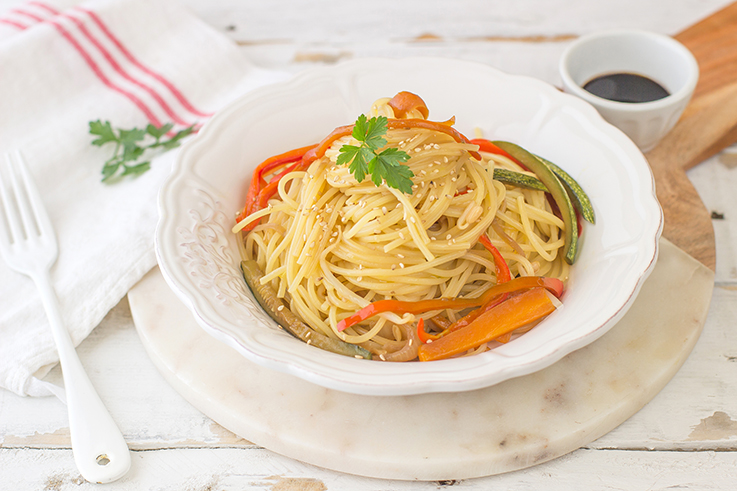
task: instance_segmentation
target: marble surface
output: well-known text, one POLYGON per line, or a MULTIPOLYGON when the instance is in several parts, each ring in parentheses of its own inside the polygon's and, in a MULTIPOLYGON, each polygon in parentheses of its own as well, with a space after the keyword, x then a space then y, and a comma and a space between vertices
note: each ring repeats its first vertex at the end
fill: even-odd
POLYGON ((320 467, 363 476, 408 480, 450 480, 492 475, 529 467, 562 456, 606 434, 638 411, 664 387, 688 357, 702 330, 713 290, 714 274, 663 238, 657 265, 628 314, 601 339, 539 372, 476 391, 396 397, 369 397, 334 391, 258 366, 205 333, 168 287, 157 268, 151 272, 129 293, 131 312, 144 347, 167 382, 195 407, 234 433, 275 452, 320 467))

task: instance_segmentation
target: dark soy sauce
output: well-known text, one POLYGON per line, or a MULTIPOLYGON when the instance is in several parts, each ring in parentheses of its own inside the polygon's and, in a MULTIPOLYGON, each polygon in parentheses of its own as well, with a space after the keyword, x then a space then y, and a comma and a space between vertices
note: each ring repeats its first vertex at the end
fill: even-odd
POLYGON ((603 75, 595 78, 586 83, 583 88, 589 92, 599 97, 618 102, 633 103, 641 103, 655 101, 667 97, 669 92, 656 82, 646 77, 629 73, 614 73, 616 74, 603 75))

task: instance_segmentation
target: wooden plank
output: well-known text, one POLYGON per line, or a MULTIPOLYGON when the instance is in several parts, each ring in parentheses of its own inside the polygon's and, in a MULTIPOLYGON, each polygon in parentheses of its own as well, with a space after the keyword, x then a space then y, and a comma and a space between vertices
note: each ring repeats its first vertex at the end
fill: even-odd
MULTIPOLYGON (((473 491, 496 489, 515 491, 542 489, 553 491, 677 489, 683 491, 711 491, 733 489, 737 473, 737 452, 661 452, 582 449, 560 458, 526 470, 483 478, 422 483, 414 481, 388 481, 341 474, 298 462, 262 449, 216 449, 175 449, 132 453, 132 470, 118 482, 105 485, 105 489, 120 491, 161 490, 216 490, 309 491, 341 490, 362 491, 384 490, 403 491, 439 489, 473 491)), ((0 458, 4 464, 0 490, 59 490, 96 491, 101 487, 83 480, 75 468, 70 451, 43 451, 28 449, 0 449, 0 458)))
POLYGON ((694 96, 694 101, 734 82, 737 71, 737 2, 729 5, 712 15, 676 35, 675 38, 685 45, 694 55, 699 63, 701 74, 694 96))

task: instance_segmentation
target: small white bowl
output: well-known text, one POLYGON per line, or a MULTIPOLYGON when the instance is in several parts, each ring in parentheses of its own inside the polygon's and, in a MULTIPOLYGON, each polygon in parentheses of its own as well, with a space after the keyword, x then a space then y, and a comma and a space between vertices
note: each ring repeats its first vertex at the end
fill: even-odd
POLYGON ((559 68, 564 90, 584 100, 594 106, 605 119, 623 131, 645 152, 655 147, 662 137, 673 128, 689 101, 698 81, 699 69, 695 58, 687 48, 671 37, 641 30, 622 29, 605 31, 583 36, 571 44, 564 52, 560 60, 559 68), (658 83, 666 89, 670 95, 655 101, 639 103, 618 102, 598 97, 582 87, 596 77, 617 73, 629 73, 644 76, 658 83))
POLYGON ((656 199, 653 176, 641 152, 623 133, 604 121, 591 106, 540 81, 527 77, 509 75, 484 65, 455 60, 414 58, 397 60, 363 59, 302 73, 290 81, 254 90, 220 111, 181 150, 173 170, 159 196, 160 219, 155 236, 157 259, 166 280, 206 331, 255 362, 332 389, 369 395, 399 395, 476 389, 539 370, 600 337, 624 315, 654 265, 663 217, 656 199), (230 232, 236 211, 243 206, 247 185, 256 165, 273 154, 319 141, 336 127, 353 121, 378 98, 404 90, 416 92, 428 103, 431 119, 444 121, 455 115, 458 129, 469 136, 478 128, 488 137, 513 141, 565 168, 589 194, 595 208, 597 225, 586 225, 578 258, 572 267, 562 307, 529 332, 497 349, 474 356, 429 362, 390 363, 355 359, 311 347, 280 330, 252 298, 239 270, 240 259, 235 235, 230 232))

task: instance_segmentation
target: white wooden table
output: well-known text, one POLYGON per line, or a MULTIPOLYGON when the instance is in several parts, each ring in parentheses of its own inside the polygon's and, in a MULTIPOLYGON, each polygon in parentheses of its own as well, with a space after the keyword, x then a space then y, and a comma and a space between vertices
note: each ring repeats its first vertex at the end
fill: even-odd
MULTIPOLYGON (((724 217, 714 220, 717 246, 716 284, 710 311, 701 339, 680 372, 654 400, 617 429, 589 445, 559 459, 521 471, 472 480, 422 483, 369 479, 332 472, 285 458, 237 437, 192 407, 163 380, 145 353, 134 326, 127 301, 123 300, 78 348, 81 359, 132 449, 133 468, 123 480, 105 486, 113 490, 232 490, 239 489, 308 490, 543 489, 578 490, 737 489, 737 333, 735 318, 737 303, 737 150, 728 150, 689 172, 708 209, 724 217)), ((294 72, 347 59, 370 56, 398 57, 424 55, 459 58, 486 63, 509 72, 527 74, 558 85, 557 60, 564 47, 580 34, 611 27, 636 27, 672 35, 729 3, 725 0, 530 0, 515 2, 496 0, 338 2, 327 0, 297 3, 288 1, 188 0, 183 2, 202 19, 237 42, 246 56, 263 67, 294 72)), ((82 479, 73 462, 65 407, 57 398, 25 399, 0 389, 0 490, 80 490, 98 487, 82 479)), ((0 10, 15 4, 17 0, 0 0, 0 10)), ((49 377, 59 381, 61 373, 56 368, 49 377)))

